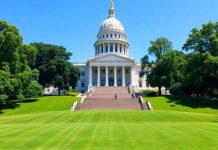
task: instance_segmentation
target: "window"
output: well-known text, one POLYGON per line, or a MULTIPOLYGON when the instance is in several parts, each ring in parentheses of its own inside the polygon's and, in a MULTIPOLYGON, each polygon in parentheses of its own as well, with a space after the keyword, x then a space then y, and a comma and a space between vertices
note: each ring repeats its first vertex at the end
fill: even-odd
POLYGON ((110 45, 110 52, 113 52, 113 45, 110 45))
POLYGON ((126 70, 126 74, 129 74, 129 70, 126 70))
POLYGON ((85 72, 83 70, 81 74, 83 75, 81 76, 85 76, 85 72))
POLYGON ((118 52, 118 45, 116 45, 115 48, 115 52, 118 52))
POLYGON ((115 38, 117 38, 117 34, 115 34, 115 38))
POLYGON ((103 69, 102 72, 102 74, 105 74, 105 69, 103 69))
POLYGON ((97 69, 96 68, 94 72, 95 72, 96 75, 97 73, 97 69))
POLYGON ((118 70, 118 74, 121 74, 121 70, 119 68, 118 70))
POLYGON ((109 36, 107 33, 106 37, 108 38, 109 36))
POLYGON ((107 53, 109 48, 107 44, 106 46, 106 51, 107 53))
POLYGON ((83 87, 84 89, 85 85, 84 82, 82 82, 81 87, 83 87))
POLYGON ((111 74, 113 74, 113 70, 111 68, 110 73, 111 74))
POLYGON ((105 35, 103 35, 103 38, 105 38, 105 35))
POLYGON ((112 38, 113 36, 111 33, 110 37, 112 38))
POLYGON ((101 53, 103 53, 103 45, 101 45, 101 53))

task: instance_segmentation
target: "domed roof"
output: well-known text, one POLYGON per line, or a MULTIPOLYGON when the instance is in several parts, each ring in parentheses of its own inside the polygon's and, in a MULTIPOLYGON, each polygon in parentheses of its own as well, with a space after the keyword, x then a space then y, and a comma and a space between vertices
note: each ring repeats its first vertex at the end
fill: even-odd
POLYGON ((107 32, 108 30, 112 30, 117 31, 124 32, 124 28, 120 21, 116 19, 115 14, 115 10, 113 1, 111 1, 111 4, 109 10, 109 15, 107 19, 102 22, 100 26, 99 33, 106 31, 107 32))
POLYGON ((109 30, 114 30, 124 32, 124 28, 121 22, 114 17, 110 17, 108 18, 101 23, 100 27, 99 32, 102 32, 106 30, 106 31, 109 30))

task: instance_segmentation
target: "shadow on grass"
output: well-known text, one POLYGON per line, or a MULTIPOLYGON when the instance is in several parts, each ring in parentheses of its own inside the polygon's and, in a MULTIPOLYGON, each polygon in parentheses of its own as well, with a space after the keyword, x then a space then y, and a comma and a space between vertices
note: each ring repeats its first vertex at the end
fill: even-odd
MULTIPOLYGON (((208 98, 196 97, 185 97, 171 96, 167 96, 165 97, 169 100, 166 102, 170 103, 173 102, 179 105, 181 105, 193 108, 195 109, 200 108, 207 108, 218 109, 218 102, 217 100, 213 100, 208 98)), ((173 105, 170 106, 174 107, 173 105)))
POLYGON ((0 114, 1 114, 5 113, 1 110, 5 109, 3 110, 10 109, 15 109, 21 106, 19 105, 22 103, 32 103, 38 101, 38 99, 27 99, 21 102, 18 100, 10 100, 5 103, 7 104, 1 104, 0 107, 0 114))

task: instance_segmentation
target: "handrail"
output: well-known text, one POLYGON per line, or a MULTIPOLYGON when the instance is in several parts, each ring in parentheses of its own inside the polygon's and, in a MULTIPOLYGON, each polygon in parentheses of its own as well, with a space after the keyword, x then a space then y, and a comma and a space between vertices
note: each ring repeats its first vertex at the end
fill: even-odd
POLYGON ((82 96, 82 98, 80 102, 82 105, 85 99, 86 98, 88 98, 86 96, 82 96))
POLYGON ((74 111, 76 108, 78 102, 76 102, 78 101, 74 102, 73 107, 72 106, 71 111, 74 111))

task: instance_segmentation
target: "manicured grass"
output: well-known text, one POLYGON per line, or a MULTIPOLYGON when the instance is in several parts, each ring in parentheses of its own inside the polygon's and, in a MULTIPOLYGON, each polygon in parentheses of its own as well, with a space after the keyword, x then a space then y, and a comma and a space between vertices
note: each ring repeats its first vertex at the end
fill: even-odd
POLYGON ((171 107, 171 102, 169 103, 163 101, 164 97, 149 99, 156 102, 153 102, 154 111, 80 111, 70 112, 69 109, 72 105, 72 102, 78 98, 72 97, 41 97, 38 101, 27 103, 23 103, 14 110, 2 110, 6 113, 0 114, 0 150, 73 150, 146 150, 215 150, 218 146, 218 115, 216 110, 208 110, 209 108, 194 109, 186 106, 179 106, 176 102, 172 112, 171 107), (187 108, 189 112, 185 112, 187 108))
POLYGON ((14 115, 30 113, 34 113, 51 111, 55 111, 70 110, 70 109, 72 106, 74 101, 77 101, 81 99, 79 97, 61 96, 62 97, 56 96, 50 96, 48 97, 43 97, 36 99, 32 99, 26 100, 21 103, 17 102, 13 102, 16 104, 13 104, 15 108, 11 109, 3 109, 2 112, 3 114, 1 115, 14 115))
POLYGON ((165 96, 167 97, 160 96, 162 97, 144 97, 145 102, 146 101, 150 101, 152 106, 154 109, 155 110, 162 110, 175 111, 190 112, 203 113, 207 113, 218 114, 218 101, 210 101, 199 98, 183 97, 165 96))
POLYGON ((11 149, 22 150, 42 149, 63 150, 73 149, 80 150, 130 150, 134 149, 139 150, 182 150, 180 149, 189 150, 215 150, 218 146, 218 119, 216 115, 208 114, 185 113, 181 112, 163 111, 144 112, 142 111, 79 111, 75 112, 63 111, 59 111, 55 112, 38 113, 10 116, 0 117, 0 149, 5 150, 11 149))

